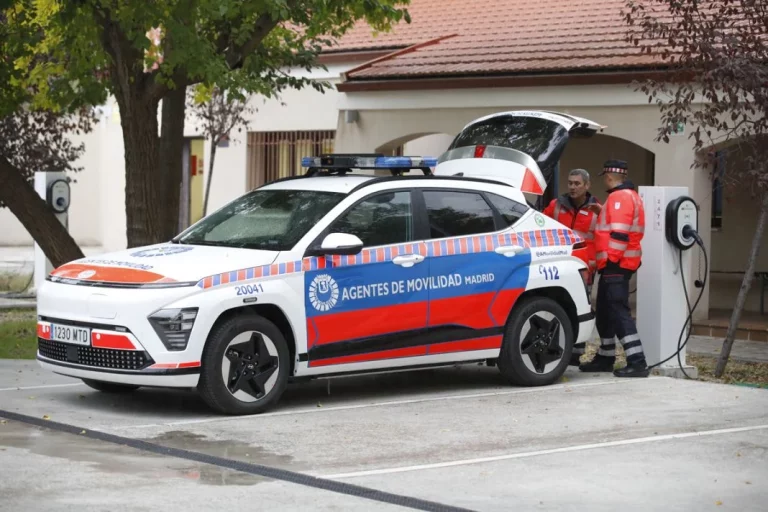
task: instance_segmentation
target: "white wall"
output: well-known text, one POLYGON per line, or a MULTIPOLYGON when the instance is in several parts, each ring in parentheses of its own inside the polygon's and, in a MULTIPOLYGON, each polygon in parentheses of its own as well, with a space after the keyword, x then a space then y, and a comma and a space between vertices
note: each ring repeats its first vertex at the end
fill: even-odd
MULTIPOLYGON (((70 183, 72 203, 69 212, 69 221, 70 231, 78 245, 86 247, 100 246, 107 212, 101 212, 102 199, 109 190, 106 186, 113 178, 109 169, 104 166, 109 165, 108 148, 104 143, 109 140, 109 127, 104 120, 95 125, 92 133, 80 135, 72 135, 70 139, 74 145, 84 144, 85 150, 81 157, 74 163, 74 167, 82 167, 82 171, 68 174, 74 180, 70 183)), ((0 246, 7 247, 19 246, 28 247, 33 246, 33 240, 26 230, 9 209, 3 207, 0 211, 0 246)))
MULTIPOLYGON (((248 118, 249 124, 247 130, 232 133, 229 148, 217 147, 208 209, 209 213, 231 201, 246 191, 247 169, 247 132, 295 131, 302 130, 336 130, 338 115, 337 105, 339 94, 334 87, 327 89, 322 93, 309 86, 299 89, 290 89, 283 91, 279 99, 268 99, 260 96, 252 98, 249 104, 258 110, 248 118)), ((295 72, 296 75, 308 76, 334 84, 338 82, 340 73, 361 63, 360 60, 343 64, 329 65, 327 72, 320 70, 310 75, 302 70, 295 72)), ((204 157, 206 168, 205 180, 207 185, 210 156, 210 144, 206 143, 204 157)), ((185 135, 193 136, 201 133, 193 120, 185 130, 185 135)))
POLYGON ((404 155, 421 156, 428 156, 438 158, 441 154, 445 152, 455 136, 448 134, 434 134, 418 138, 404 144, 404 155))

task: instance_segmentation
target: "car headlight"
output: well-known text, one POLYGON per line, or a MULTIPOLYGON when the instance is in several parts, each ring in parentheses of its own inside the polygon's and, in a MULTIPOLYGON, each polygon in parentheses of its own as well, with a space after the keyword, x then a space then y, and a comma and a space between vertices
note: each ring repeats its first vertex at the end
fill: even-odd
POLYGON ((186 348, 189 338, 198 310, 198 308, 175 308, 173 309, 163 309, 156 312, 148 317, 150 323, 160 338, 166 348, 170 351, 180 351, 186 348))

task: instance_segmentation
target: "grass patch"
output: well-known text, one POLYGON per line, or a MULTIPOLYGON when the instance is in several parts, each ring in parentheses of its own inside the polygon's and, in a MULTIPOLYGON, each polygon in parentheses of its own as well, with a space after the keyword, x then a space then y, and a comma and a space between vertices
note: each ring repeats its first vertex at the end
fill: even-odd
POLYGON ((37 345, 37 333, 36 314, 35 310, 0 310, 0 359, 34 359, 36 355, 37 345))
POLYGON ((748 362, 737 361, 732 359, 728 361, 723 378, 715 378, 714 373, 717 362, 717 358, 713 357, 694 355, 687 355, 686 362, 697 367, 699 372, 699 380, 730 384, 749 385, 768 389, 768 363, 748 362))
POLYGON ((0 292, 23 293, 31 284, 32 274, 11 272, 0 272, 0 292))

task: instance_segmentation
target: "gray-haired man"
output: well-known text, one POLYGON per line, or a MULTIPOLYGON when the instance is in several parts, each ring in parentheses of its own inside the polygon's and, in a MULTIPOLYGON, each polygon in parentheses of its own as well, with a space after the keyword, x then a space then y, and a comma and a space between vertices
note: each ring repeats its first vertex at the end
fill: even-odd
MULTIPOLYGON (((580 236, 586 240, 587 250, 581 256, 588 268, 588 288, 590 292, 596 270, 596 261, 594 241, 594 232, 601 206, 599 202, 589 193, 590 183, 590 175, 586 170, 578 168, 570 171, 568 177, 568 192, 555 199, 544 209, 543 213, 575 231, 580 236)), ((580 362, 580 356, 585 353, 586 343, 581 343, 574 346, 573 353, 570 364, 577 367, 580 362)))

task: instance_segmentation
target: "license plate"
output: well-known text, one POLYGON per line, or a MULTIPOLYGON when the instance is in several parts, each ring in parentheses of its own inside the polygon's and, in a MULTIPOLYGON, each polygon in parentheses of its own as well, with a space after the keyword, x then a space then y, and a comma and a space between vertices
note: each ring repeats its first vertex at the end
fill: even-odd
POLYGON ((50 340, 79 345, 90 345, 91 339, 91 329, 66 325, 55 324, 51 324, 51 331, 50 340))

